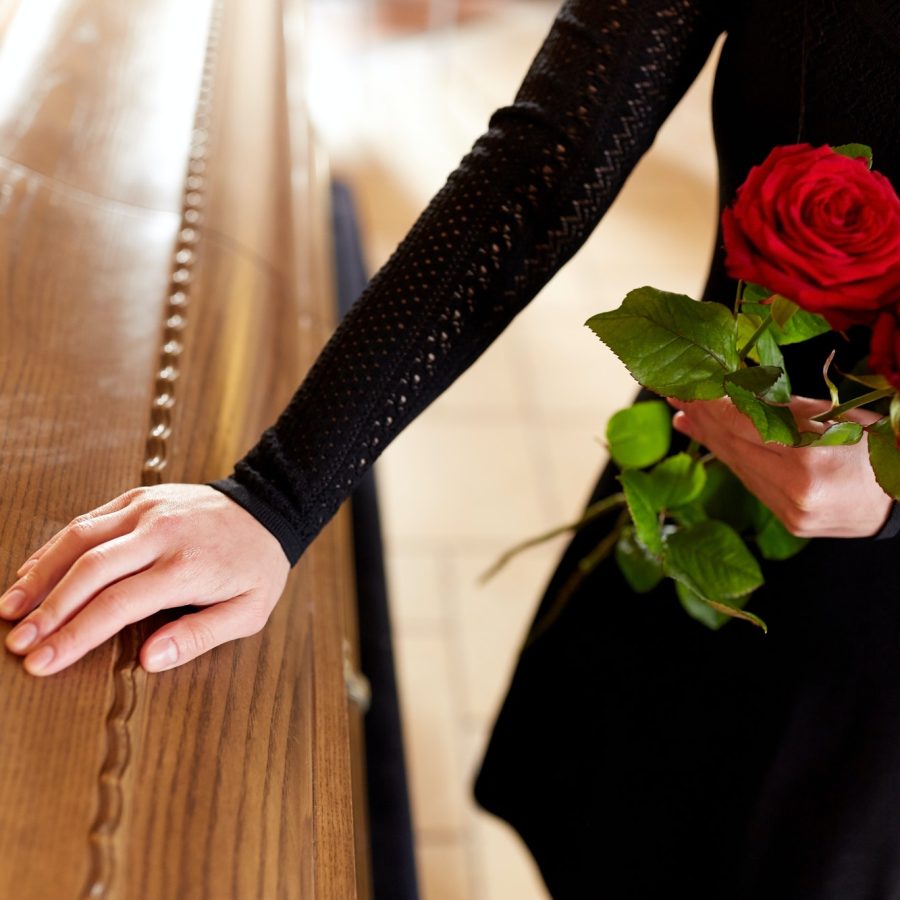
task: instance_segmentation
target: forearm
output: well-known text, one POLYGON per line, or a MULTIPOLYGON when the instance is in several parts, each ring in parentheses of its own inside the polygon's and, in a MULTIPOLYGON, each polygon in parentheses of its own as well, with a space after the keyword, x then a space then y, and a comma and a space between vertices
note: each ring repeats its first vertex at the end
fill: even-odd
POLYGON ((655 135, 658 128, 701 67, 719 30, 715 20, 700 2, 657 0, 626 4, 575 0, 565 5, 512 106, 499 110, 482 136, 345 318, 281 418, 238 465, 230 479, 213 484, 246 508, 278 536, 290 561, 295 561, 392 438, 479 357, 482 352, 586 239, 655 135))

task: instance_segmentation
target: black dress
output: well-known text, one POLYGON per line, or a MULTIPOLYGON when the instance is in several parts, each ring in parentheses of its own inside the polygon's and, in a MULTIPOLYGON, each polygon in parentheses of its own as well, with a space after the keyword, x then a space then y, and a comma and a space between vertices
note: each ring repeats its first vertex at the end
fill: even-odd
MULTIPOLYGON (((554 627, 522 654, 475 787, 481 805, 510 821, 528 843, 555 898, 655 898, 677 893, 695 898, 871 900, 900 897, 900 599, 896 587, 897 540, 821 540, 770 571, 753 607, 770 623, 769 636, 737 622, 714 634, 684 615, 668 587, 633 597, 613 564, 603 566, 582 586, 554 627)), ((900 0, 570 0, 563 7, 512 106, 503 108, 345 318, 278 422, 217 486, 272 530, 294 563, 391 439, 468 367, 586 239, 724 31, 728 33, 716 79, 714 110, 721 197, 727 203, 750 169, 776 144, 865 142, 875 147, 877 168, 900 184, 900 127, 898 121, 900 0)), ((834 343, 846 365, 865 351, 860 335, 847 346, 831 335, 792 349, 788 365, 809 375, 793 379, 796 393, 821 395, 815 374, 834 343)), ((601 522, 574 538, 547 590, 545 608, 575 562, 608 526, 601 522)), ((729 303, 734 293, 716 253, 705 297, 729 303)), ((613 471, 605 472, 594 497, 613 490, 613 471)))

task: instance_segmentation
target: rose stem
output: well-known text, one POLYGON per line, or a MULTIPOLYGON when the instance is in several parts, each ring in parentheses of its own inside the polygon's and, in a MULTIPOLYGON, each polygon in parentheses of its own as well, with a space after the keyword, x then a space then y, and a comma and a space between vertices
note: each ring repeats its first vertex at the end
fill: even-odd
POLYGON ((839 405, 816 416, 810 420, 823 423, 835 418, 850 410, 892 395, 895 393, 895 389, 891 387, 882 389, 875 390, 839 405))
POLYGON ((734 314, 738 313, 742 302, 745 283, 743 280, 738 280, 734 306, 734 314))
POLYGON ((478 579, 480 583, 484 583, 492 577, 514 556, 524 550, 564 533, 575 530, 599 517, 609 511, 625 504, 625 493, 616 493, 589 506, 579 520, 558 527, 529 539, 509 549, 485 572, 478 579))
POLYGON ((743 361, 756 344, 761 336, 768 328, 772 321, 772 314, 770 309, 759 327, 755 330, 746 343, 739 351, 739 358, 743 361))
POLYGON ((542 618, 536 622, 522 649, 527 649, 553 625, 565 609, 571 596, 588 575, 611 554, 617 543, 622 530, 628 519, 628 511, 623 511, 612 530, 597 546, 592 552, 578 562, 578 566, 563 585, 542 618))

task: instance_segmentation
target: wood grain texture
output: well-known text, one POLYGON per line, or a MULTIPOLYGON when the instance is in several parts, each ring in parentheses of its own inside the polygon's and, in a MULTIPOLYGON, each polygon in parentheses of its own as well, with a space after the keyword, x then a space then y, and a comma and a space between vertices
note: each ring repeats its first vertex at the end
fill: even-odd
MULTIPOLYGON (((305 123, 288 122, 287 90, 302 76, 286 59, 279 0, 230 0, 185 4, 172 0, 51 0, 37 18, 32 3, 15 6, 0 38, 0 337, 0 576, 8 582, 27 553, 76 515, 143 481, 207 481, 225 474, 279 412, 334 327, 325 169, 305 123)), ((350 719, 343 678, 343 644, 351 629, 352 583, 348 520, 340 514, 296 567, 270 622, 258 636, 226 645, 183 667, 149 677, 135 661, 142 640, 164 617, 132 627, 56 677, 31 679, 9 653, 0 658, 0 897, 35 898, 352 898, 358 896, 354 834, 363 812, 354 808, 350 719)))

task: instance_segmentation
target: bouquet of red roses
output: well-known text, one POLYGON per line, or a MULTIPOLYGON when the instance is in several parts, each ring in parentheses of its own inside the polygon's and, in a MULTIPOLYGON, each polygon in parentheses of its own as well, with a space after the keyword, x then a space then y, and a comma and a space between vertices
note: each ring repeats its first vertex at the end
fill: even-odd
MULTIPOLYGON (((646 287, 631 291, 618 309, 593 316, 586 324, 614 351, 641 385, 682 409, 692 401, 725 398, 751 422, 763 442, 798 448, 848 445, 867 440, 869 461, 878 483, 887 495, 900 500, 900 200, 887 179, 872 169, 872 154, 867 146, 855 144, 832 148, 797 145, 775 148, 761 165, 752 170, 722 220, 727 272, 739 281, 734 308, 646 287), (830 373, 834 352, 823 363, 823 379, 831 399, 828 408, 812 418, 817 430, 800 430, 792 410, 791 380, 780 348, 852 326, 871 328, 870 354, 863 364, 844 376, 840 391, 830 373), (875 408, 864 424, 848 412, 859 407, 875 408)), ((612 553, 624 576, 636 593, 648 592, 664 578, 672 579, 679 600, 689 613, 713 629, 736 616, 766 627, 746 606, 763 579, 757 556, 778 561, 799 552, 806 543, 749 492, 731 470, 693 440, 684 452, 670 454, 672 420, 665 400, 650 400, 619 411, 609 420, 606 435, 611 458, 619 466, 622 491, 592 505, 581 519, 518 546, 502 557, 498 566, 520 549, 618 510, 618 520, 558 596, 556 605, 532 633, 532 640, 554 620, 575 584, 612 553)))

